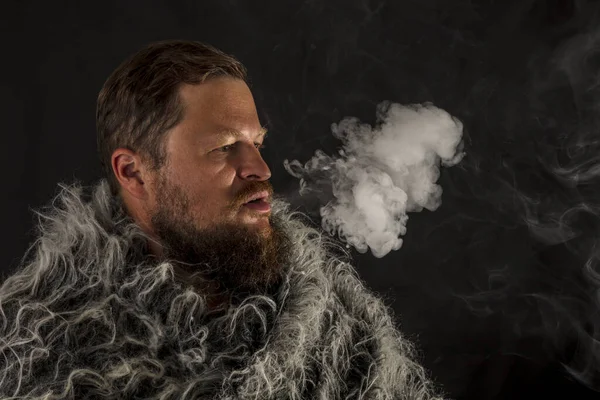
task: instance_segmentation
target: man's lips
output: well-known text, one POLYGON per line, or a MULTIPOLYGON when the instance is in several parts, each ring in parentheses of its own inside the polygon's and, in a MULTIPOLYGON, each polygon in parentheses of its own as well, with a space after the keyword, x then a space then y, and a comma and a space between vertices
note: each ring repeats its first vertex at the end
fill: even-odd
POLYGON ((249 209, 260 212, 268 212, 271 210, 270 199, 270 195, 268 191, 260 191, 262 192, 257 192, 247 198, 243 206, 249 209))
POLYGON ((264 200, 257 200, 259 201, 255 201, 244 204, 244 207, 255 210, 261 212, 267 212, 271 210, 271 206, 269 202, 264 200))
POLYGON ((259 192, 255 193, 247 198, 244 203, 245 204, 249 203, 251 201, 257 200, 261 199, 260 200, 268 201, 269 196, 269 192, 267 191, 261 191, 263 192, 259 192))

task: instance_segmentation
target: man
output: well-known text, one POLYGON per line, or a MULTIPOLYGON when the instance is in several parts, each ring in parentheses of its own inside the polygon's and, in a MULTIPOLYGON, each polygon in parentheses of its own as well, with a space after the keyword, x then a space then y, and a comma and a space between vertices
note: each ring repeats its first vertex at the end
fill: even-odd
POLYGON ((365 288, 339 249, 318 231, 305 225, 283 200, 275 198, 269 180, 271 174, 259 151, 265 140, 243 66, 237 60, 212 47, 197 42, 171 41, 154 43, 135 54, 115 70, 100 92, 97 111, 98 151, 107 177, 92 187, 65 185, 39 219, 39 237, 23 260, 23 267, 0 287, 1 356, 0 387, 1 398, 36 399, 434 399, 433 387, 413 358, 412 347, 396 330, 386 306, 365 288))

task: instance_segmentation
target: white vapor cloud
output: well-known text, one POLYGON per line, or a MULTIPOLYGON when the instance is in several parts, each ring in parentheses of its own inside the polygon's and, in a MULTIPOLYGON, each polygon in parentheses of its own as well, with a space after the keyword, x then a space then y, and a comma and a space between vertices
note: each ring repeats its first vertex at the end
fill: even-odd
POLYGON ((331 235, 339 234, 340 239, 364 253, 370 248, 374 256, 380 258, 401 247, 404 240, 400 238, 407 230, 408 212, 420 212, 424 208, 434 212, 441 204, 442 188, 436 182, 440 175, 439 165, 449 167, 459 163, 464 156, 462 139, 463 125, 458 119, 429 103, 404 106, 396 103, 382 102, 377 108, 375 127, 361 123, 357 118, 349 117, 332 126, 332 134, 344 143, 338 157, 332 158, 320 150, 303 166, 296 160, 289 162, 285 160, 284 165, 288 173, 300 179, 300 194, 304 195, 311 190, 306 182, 314 175, 326 175, 332 187, 333 199, 320 208, 323 229, 331 235))

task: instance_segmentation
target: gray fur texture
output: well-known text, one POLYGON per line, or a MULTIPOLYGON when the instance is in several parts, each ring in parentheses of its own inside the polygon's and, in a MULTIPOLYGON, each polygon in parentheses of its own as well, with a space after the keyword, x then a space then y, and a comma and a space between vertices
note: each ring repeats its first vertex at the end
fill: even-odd
POLYGON ((209 315, 204 295, 174 280, 173 267, 169 262, 151 262, 145 255, 147 239, 110 194, 106 180, 102 180, 93 186, 85 187, 78 183, 63 186, 49 206, 39 212, 38 237, 23 258, 21 268, 5 280, 0 288, 0 398, 6 399, 437 399, 422 367, 415 360, 413 347, 395 328, 389 311, 381 300, 365 288, 352 266, 342 257, 330 252, 333 242, 301 221, 283 200, 275 199, 272 207, 274 217, 280 218, 293 239, 292 261, 285 269, 285 280, 271 295, 252 295, 219 315, 209 315))

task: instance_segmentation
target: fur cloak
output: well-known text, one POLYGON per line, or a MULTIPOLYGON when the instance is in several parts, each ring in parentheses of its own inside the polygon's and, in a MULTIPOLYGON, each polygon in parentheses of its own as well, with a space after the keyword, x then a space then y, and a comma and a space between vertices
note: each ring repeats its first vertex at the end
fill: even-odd
POLYGON ((390 313, 382 301, 365 287, 345 258, 332 254, 333 242, 302 222, 283 200, 274 199, 271 213, 280 218, 293 240, 291 263, 285 267, 285 279, 272 295, 253 295, 230 307, 219 316, 207 312, 205 296, 175 280, 172 263, 152 261, 146 255, 146 236, 124 212, 121 202, 111 195, 106 181, 102 180, 93 186, 64 185, 48 207, 40 212, 35 241, 24 256, 19 270, 5 280, 0 288, 0 399, 389 399, 434 399, 434 389, 421 366, 415 361, 412 346, 395 328, 390 313))

